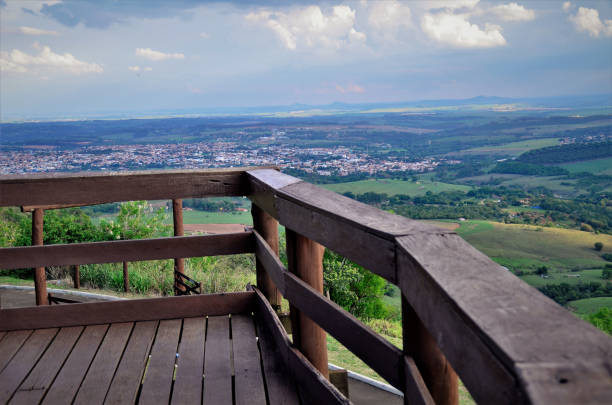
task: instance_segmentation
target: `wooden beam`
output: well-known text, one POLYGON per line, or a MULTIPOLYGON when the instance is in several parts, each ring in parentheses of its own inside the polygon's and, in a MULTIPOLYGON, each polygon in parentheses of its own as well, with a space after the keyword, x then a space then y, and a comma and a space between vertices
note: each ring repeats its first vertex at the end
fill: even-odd
MULTIPOLYGON (((402 320, 403 352, 408 356, 412 357, 436 405, 458 405, 459 401, 458 390, 458 380, 457 375, 448 361, 437 345, 434 339, 422 323, 403 295, 401 299, 402 307, 402 320)), ((405 404, 409 403, 408 396, 405 396, 405 404)))
MULTIPOLYGON (((253 219, 254 230, 263 238, 271 249, 274 255, 278 258, 279 250, 278 221, 256 205, 252 203, 251 211, 253 219)), ((280 309, 282 298, 281 294, 265 269, 265 267, 260 261, 259 257, 256 254, 256 265, 257 285, 260 290, 269 301, 273 308, 280 309)))
POLYGON ((32 307, 0 310, 0 330, 40 329, 54 327, 58 327, 155 320, 224 315, 252 312, 255 296, 253 292, 238 292, 234 293, 211 294, 188 296, 145 299, 135 299, 105 302, 71 304, 67 305, 32 307))
POLYGON ((338 305, 327 299, 299 278, 287 271, 260 235, 255 232, 256 254, 260 259, 265 268, 281 291, 293 306, 306 314, 393 386, 398 389, 405 392, 411 403, 426 405, 432 405, 433 401, 421 376, 411 357, 406 358, 401 351, 376 333, 338 305), (406 370, 402 374, 402 366, 406 370))
MULTIPOLYGON (((323 291, 323 272, 322 261, 325 248, 317 243, 286 228, 287 252, 289 271, 295 274, 321 295, 323 291)), ((326 332, 305 314, 292 305, 290 309, 292 323, 293 341, 295 345, 322 374, 328 379, 328 362, 326 332)))
POLYGON ((123 264, 123 284, 124 292, 126 292, 126 293, 130 291, 129 281, 128 262, 124 261, 123 264))
MULTIPOLYGON (((48 305, 48 298, 46 282, 46 276, 45 267, 37 266, 34 270, 34 281, 35 287, 36 305, 48 305)), ((32 213, 32 246, 39 246, 43 245, 43 232, 44 212, 41 208, 37 208, 32 213)))
POLYGON ((196 198, 214 196, 239 196, 248 194, 248 187, 244 172, 250 168, 232 169, 172 170, 129 172, 77 173, 62 173, 10 176, 0 176, 0 206, 42 206, 65 205, 91 205, 112 202, 140 200, 152 200, 182 198, 196 198))
POLYGON ((75 290, 80 288, 80 265, 77 264, 72 266, 73 268, 73 282, 75 290))
POLYGON ((116 241, 49 245, 43 246, 0 248, 0 269, 11 269, 38 266, 104 263, 151 260, 171 259, 178 255, 182 257, 195 257, 249 253, 253 253, 254 249, 251 231, 230 234, 176 237, 136 240, 120 240, 116 241))
MULTIPOLYGON (((182 199, 172 199, 173 217, 173 224, 174 236, 184 236, 183 208, 183 203, 182 199)), ((185 265, 184 258, 175 257, 174 260, 174 270, 184 275, 185 274, 184 263, 185 265)), ((184 291, 184 287, 176 284, 174 285, 175 293, 177 289, 183 291, 184 291)))
POLYGON ((411 235, 397 238, 399 286, 405 298, 478 403, 512 404, 517 403, 545 404, 550 403, 596 403, 605 396, 612 397, 612 387, 609 370, 612 370, 612 340, 594 327, 578 319, 572 314, 479 252, 457 235, 411 235), (533 370, 543 371, 537 378, 531 378, 533 370), (580 336, 580 344, 576 344, 576 336, 580 336))
POLYGON ((298 384, 300 394, 303 403, 330 404, 350 404, 349 400, 342 395, 317 368, 315 368, 301 352, 293 347, 290 341, 273 309, 260 291, 251 287, 256 293, 255 303, 256 307, 255 316, 260 339, 270 339, 277 350, 276 355, 280 357, 298 384))

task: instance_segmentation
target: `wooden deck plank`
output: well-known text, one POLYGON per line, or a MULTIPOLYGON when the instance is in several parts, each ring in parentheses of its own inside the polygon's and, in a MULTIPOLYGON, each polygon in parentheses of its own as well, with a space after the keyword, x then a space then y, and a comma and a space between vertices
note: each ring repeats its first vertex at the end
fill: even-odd
POLYGON ((204 405, 217 405, 232 404, 232 383, 231 378, 232 374, 229 332, 229 316, 219 316, 217 317, 209 317, 207 329, 205 365, 204 394, 204 405))
POLYGON ((133 323, 117 323, 110 326, 101 345, 77 394, 74 404, 103 403, 105 397, 118 364, 133 327, 133 323))
POLYGON ((203 382, 205 346, 206 318, 188 318, 183 320, 183 328, 179 350, 178 365, 173 389, 172 400, 172 404, 186 404, 201 403, 203 382))
POLYGON ((26 342, 25 342, 0 374, 0 403, 7 403, 15 391, 26 377, 46 349, 59 330, 55 328, 53 329, 47 329, 37 330, 33 332, 26 342))
POLYGON ((108 324, 100 325, 87 326, 83 332, 46 395, 43 399, 42 404, 60 404, 71 403, 87 371, 108 328, 108 324))
POLYGON ((235 381, 235 394, 236 404, 266 404, 264 385, 261 369, 260 355, 255 334, 255 328, 251 316, 245 315, 233 315, 231 319, 235 381))
POLYGON ((3 331, 1 332, 0 333, 0 344, 3 338, 6 334, 7 333, 3 331))
POLYGON ((5 336, 0 343, 0 371, 4 369, 4 368, 26 340, 32 332, 32 330, 17 330, 19 331, 8 332, 5 336))
POLYGON ((137 395, 150 350, 157 328, 158 321, 148 321, 136 323, 112 382, 105 401, 106 404, 113 404, 134 403, 137 395))
POLYGON ((151 357, 148 368, 145 375, 139 402, 144 404, 163 403, 168 403, 170 399, 176 356, 182 323, 182 319, 175 319, 173 320, 164 320, 160 322, 151 353, 151 357))
POLYGON ((60 330, 46 352, 26 379, 15 393, 10 403, 27 405, 28 404, 38 403, 44 395, 77 341, 84 328, 82 327, 68 327, 60 330))

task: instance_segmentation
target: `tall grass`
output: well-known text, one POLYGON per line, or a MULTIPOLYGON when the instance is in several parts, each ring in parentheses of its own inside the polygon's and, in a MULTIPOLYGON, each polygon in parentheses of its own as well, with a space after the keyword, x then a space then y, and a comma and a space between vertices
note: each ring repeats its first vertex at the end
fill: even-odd
MULTIPOLYGON (((202 293, 211 293, 244 291, 248 283, 255 284, 255 267, 253 255, 235 255, 231 256, 206 257, 186 259, 185 271, 188 276, 197 281, 202 283, 202 293)), ((173 260, 161 260, 155 261, 129 262, 128 267, 130 292, 147 295, 173 295, 173 286, 174 278, 173 271, 174 265, 173 260)), ((80 271, 81 282, 85 287, 123 291, 123 268, 122 263, 83 265, 80 271)))

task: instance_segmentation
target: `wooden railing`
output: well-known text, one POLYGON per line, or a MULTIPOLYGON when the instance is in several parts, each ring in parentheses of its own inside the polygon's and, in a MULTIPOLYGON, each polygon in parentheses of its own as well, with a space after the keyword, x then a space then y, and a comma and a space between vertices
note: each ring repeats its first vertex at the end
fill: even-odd
POLYGON ((571 314, 466 243, 455 233, 387 213, 283 174, 272 168, 84 174, 59 174, 0 178, 0 206, 27 206, 31 208, 68 205, 86 205, 120 201, 148 199, 152 200, 247 195, 253 202, 254 230, 243 233, 25 247, 0 249, 0 269, 178 258, 255 252, 257 263, 257 286, 273 306, 278 306, 282 295, 290 301, 294 345, 326 376, 327 366, 324 330, 331 334, 396 388, 404 392, 406 403, 457 404, 457 373, 478 403, 499 404, 608 403, 612 395, 612 341, 609 337, 571 314), (402 293, 403 350, 396 348, 321 294, 323 245, 399 286, 402 293), (278 222, 286 227, 289 269, 278 259, 278 222))

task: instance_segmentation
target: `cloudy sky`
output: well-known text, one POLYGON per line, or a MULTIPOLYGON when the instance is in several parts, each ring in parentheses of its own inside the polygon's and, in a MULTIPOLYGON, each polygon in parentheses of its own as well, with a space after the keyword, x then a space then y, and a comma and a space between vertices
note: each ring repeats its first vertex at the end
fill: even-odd
POLYGON ((182 0, 66 0, 60 1, 0 0, 0 117, 54 116, 125 111, 130 112, 173 109, 301 104, 325 104, 337 101, 353 103, 472 97, 479 95, 522 97, 612 93, 612 1, 480 1, 476 0, 386 1, 379 0, 310 2, 260 1, 237 2, 182 0))

